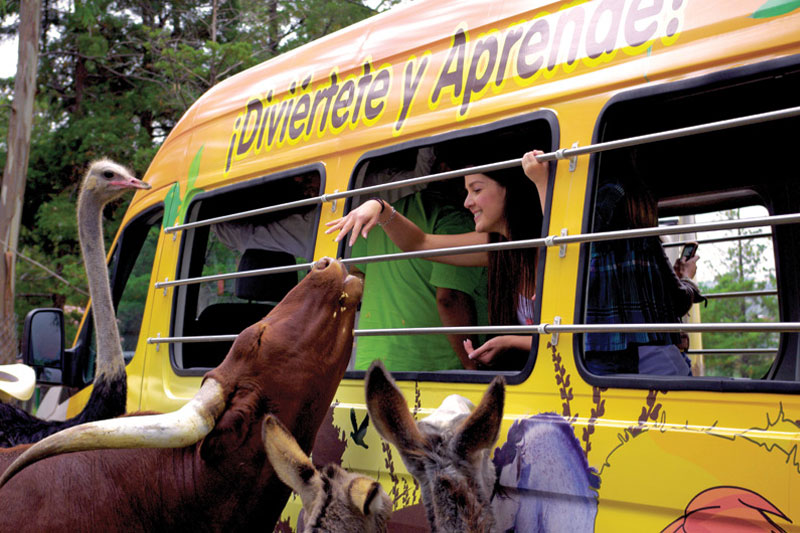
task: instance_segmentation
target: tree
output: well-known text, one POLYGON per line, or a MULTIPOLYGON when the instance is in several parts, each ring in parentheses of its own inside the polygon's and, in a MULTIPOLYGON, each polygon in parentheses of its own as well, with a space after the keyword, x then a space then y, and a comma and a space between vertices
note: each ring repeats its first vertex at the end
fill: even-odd
POLYGON ((0 363, 11 363, 15 361, 18 353, 14 304, 15 255, 18 244, 19 226, 29 156, 38 51, 41 6, 39 0, 30 0, 22 3, 20 15, 18 64, 7 141, 8 154, 5 163, 2 181, 3 193, 0 197, 0 238, 3 254, 0 260, 0 363))
MULTIPOLYGON (((29 262, 18 263, 16 315, 23 316, 32 306, 81 307, 85 302, 85 279, 78 245, 74 211, 80 177, 90 161, 103 155, 128 165, 141 177, 170 130, 194 101, 214 84, 258 63, 390 7, 399 0, 218 0, 157 2, 150 0, 43 0, 39 71, 27 184, 22 213, 19 251, 69 281, 68 285, 29 262)), ((105 215, 117 223, 104 224, 108 240, 114 235, 126 204, 119 202, 107 207, 105 215)), ((7 12, 19 12, 21 2, 0 2, 7 12)), ((0 26, 0 36, 16 32, 16 23, 0 26)), ((0 164, 6 161, 6 153, 0 147, 0 164)), ((68 340, 77 324, 69 323, 68 340)))
MULTIPOLYGON (((775 271, 765 266, 764 255, 772 250, 763 238, 737 240, 728 248, 726 257, 712 282, 701 284, 703 293, 716 293, 763 290, 776 287, 775 271)), ((708 323, 725 322, 775 322, 779 318, 777 296, 771 295, 712 299, 702 311, 703 321, 708 323)), ((706 375, 753 378, 758 380, 766 374, 774 358, 773 354, 733 354, 727 355, 712 355, 705 358, 706 375)), ((703 336, 703 348, 729 349, 778 347, 778 334, 766 332, 705 332, 703 336)), ((726 219, 740 219, 740 209, 725 212, 726 219)), ((752 229, 739 229, 738 235, 749 235, 759 233, 752 229)))

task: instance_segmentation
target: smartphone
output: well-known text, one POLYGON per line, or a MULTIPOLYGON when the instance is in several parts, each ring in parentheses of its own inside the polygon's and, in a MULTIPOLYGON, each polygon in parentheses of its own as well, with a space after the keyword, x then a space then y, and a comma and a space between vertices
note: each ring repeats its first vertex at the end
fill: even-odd
POLYGON ((685 260, 689 259, 695 255, 698 247, 698 243, 694 242, 684 244, 681 254, 681 258, 685 260))

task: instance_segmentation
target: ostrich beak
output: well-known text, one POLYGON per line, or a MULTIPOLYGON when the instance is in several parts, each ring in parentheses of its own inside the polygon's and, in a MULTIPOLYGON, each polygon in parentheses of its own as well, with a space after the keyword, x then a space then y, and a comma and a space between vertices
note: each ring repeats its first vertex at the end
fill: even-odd
POLYGON ((134 189, 150 189, 151 185, 143 181, 133 177, 127 176, 119 176, 119 178, 110 183, 120 188, 125 189, 131 188, 134 189))

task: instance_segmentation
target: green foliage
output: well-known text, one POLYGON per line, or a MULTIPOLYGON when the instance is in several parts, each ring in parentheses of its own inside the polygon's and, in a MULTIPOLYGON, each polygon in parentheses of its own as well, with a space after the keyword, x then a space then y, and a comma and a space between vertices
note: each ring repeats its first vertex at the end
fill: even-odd
MULTIPOLYGON (((222 0, 154 2, 150 0, 76 0, 72 2, 44 2, 33 132, 22 218, 19 251, 67 279, 69 286, 24 260, 17 263, 16 314, 21 318, 34 306, 84 306, 86 282, 77 241, 75 206, 78 183, 90 161, 105 156, 131 167, 137 176, 143 175, 162 141, 191 104, 211 86, 249 67, 390 7, 399 0, 385 0, 369 9, 362 0, 222 0)), ((127 205, 127 199, 106 208, 108 247, 127 205)), ((0 122, 7 124, 14 79, 0 80, 0 122)), ((12 16, 1 19, 0 38, 17 32, 18 20, 12 16)), ((0 0, 0 15, 18 14, 19 1, 0 0)), ((191 187, 183 194, 183 207, 197 190, 191 187)), ((6 145, 0 142, 0 165, 6 161, 6 145)), ((140 290, 146 290, 138 278, 131 281, 140 290)), ((67 334, 70 342, 77 324, 72 324, 67 334)))
MULTIPOLYGON (((775 271, 766 267, 763 259, 766 253, 772 253, 772 248, 766 244, 764 239, 747 239, 732 243, 712 283, 700 284, 703 293, 720 293, 762 290, 776 287, 775 271)), ((779 320, 777 296, 752 296, 750 297, 720 298, 710 300, 707 307, 701 309, 702 319, 705 323, 727 322, 774 322, 779 320)), ((734 354, 727 355, 710 355, 705 357, 706 375, 761 379, 769 369, 774 358, 773 354, 734 354)), ((703 348, 719 349, 765 348, 778 346, 778 334, 763 332, 705 332, 703 336, 703 348)), ((725 212, 728 219, 739 218, 739 211, 725 212)), ((740 234, 758 233, 752 230, 740 230, 740 234)))

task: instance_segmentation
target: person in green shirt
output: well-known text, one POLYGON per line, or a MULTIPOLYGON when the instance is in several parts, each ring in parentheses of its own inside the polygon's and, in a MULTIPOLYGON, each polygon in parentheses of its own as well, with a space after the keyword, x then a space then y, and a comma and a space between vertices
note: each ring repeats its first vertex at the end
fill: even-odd
MULTIPOLYGON (((419 259, 410 259, 363 264, 358 267, 366 275, 358 329, 365 329, 452 326, 467 326, 487 323, 487 286, 486 269, 479 267, 460 267, 419 259)), ((381 359, 389 371, 429 371, 468 368, 476 368, 477 361, 468 359, 463 341, 469 339, 477 343, 475 335, 395 335, 391 336, 362 336, 357 339, 355 369, 366 370, 374 359, 381 359)), ((471 230, 472 222, 468 212, 451 202, 453 196, 435 191, 436 187, 432 187, 399 199, 390 205, 427 232, 437 234, 456 234, 471 230)), ((397 253, 401 251, 384 232, 377 231, 354 244, 351 257, 397 253)))

